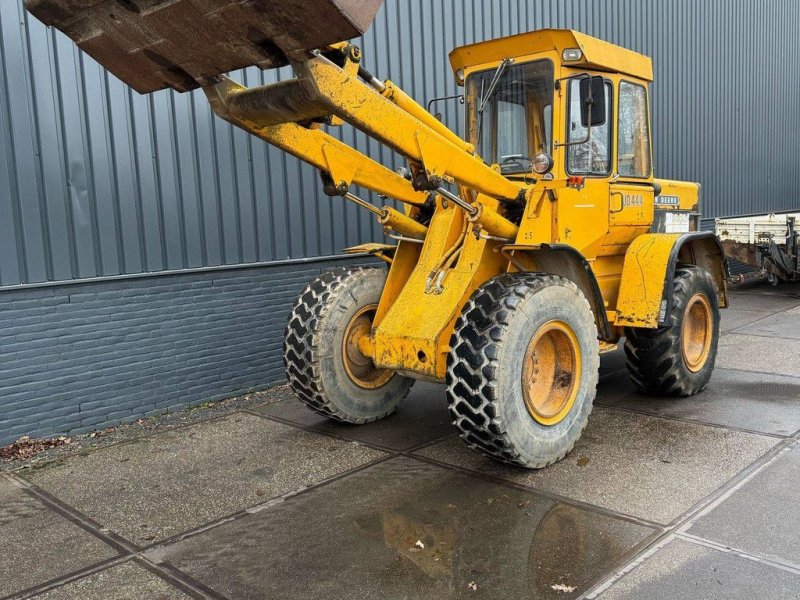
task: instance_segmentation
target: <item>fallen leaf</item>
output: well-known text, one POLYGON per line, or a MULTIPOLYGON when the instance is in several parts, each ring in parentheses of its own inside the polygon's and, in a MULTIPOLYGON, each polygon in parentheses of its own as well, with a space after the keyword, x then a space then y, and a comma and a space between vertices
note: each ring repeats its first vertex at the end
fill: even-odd
POLYGON ((28 459, 39 453, 49 449, 71 444, 73 439, 64 436, 48 439, 32 439, 28 436, 22 436, 16 442, 0 448, 0 457, 3 461, 20 460, 28 459))
POLYGON ((589 462, 589 458, 585 456, 582 456, 578 458, 577 463, 578 466, 584 466, 588 464, 589 462))

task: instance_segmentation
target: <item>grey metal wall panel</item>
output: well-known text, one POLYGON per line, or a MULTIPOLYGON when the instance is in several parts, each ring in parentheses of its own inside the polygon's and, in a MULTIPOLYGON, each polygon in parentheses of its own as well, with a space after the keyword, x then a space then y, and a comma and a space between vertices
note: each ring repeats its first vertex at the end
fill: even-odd
MULTIPOLYGON (((131 91, 82 53, 64 35, 47 29, 23 11, 21 0, 2 0, 0 12, 0 287, 36 282, 328 255, 346 246, 382 236, 373 218, 340 199, 326 199, 314 170, 213 117, 203 95, 163 91, 146 98, 131 91)), ((794 31, 800 20, 800 4, 792 0, 657 0, 649 2, 634 0, 388 0, 361 42, 368 66, 381 76, 391 78, 421 102, 456 91, 445 55, 453 46, 543 27, 571 27, 653 56, 656 76, 652 91, 655 164, 657 175, 703 182, 706 217, 794 209, 800 205, 794 184, 800 150, 795 130, 800 113, 793 68, 800 58, 800 40, 794 31)), ((336 135, 388 165, 399 166, 398 158, 359 132, 341 128, 336 135)), ((288 70, 263 72, 253 69, 232 74, 250 86, 290 77, 288 70)), ((463 110, 456 102, 437 106, 450 126, 460 132, 463 110)))

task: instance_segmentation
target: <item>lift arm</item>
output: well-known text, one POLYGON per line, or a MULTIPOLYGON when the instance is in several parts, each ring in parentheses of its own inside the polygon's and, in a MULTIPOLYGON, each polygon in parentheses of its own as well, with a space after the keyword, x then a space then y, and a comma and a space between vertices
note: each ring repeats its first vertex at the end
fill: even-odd
POLYGON ((27 7, 45 23, 56 27, 74 39, 78 45, 124 81, 143 93, 170 87, 182 92, 202 86, 218 116, 312 165, 330 177, 326 191, 347 197, 352 183, 416 207, 423 206, 434 191, 460 205, 475 223, 495 235, 516 231, 516 227, 479 200, 482 195, 507 204, 526 201, 527 186, 507 179, 475 155, 473 146, 456 135, 390 81, 381 82, 362 68, 359 48, 335 40, 349 39, 364 31, 381 5, 381 0, 307 0, 300 9, 279 0, 260 0, 257 4, 235 0, 124 0, 26 0, 27 7), (407 158, 412 168, 413 184, 322 130, 322 124, 337 125, 346 122, 407 158), (295 78, 250 89, 229 80, 223 73, 253 65, 269 68, 291 63, 295 78), (446 181, 458 183, 461 192, 456 196, 441 185, 446 181))

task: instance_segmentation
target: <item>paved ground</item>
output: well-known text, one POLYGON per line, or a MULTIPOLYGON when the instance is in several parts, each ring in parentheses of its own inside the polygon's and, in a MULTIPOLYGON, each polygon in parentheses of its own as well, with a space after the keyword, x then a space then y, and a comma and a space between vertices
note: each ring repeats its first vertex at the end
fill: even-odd
POLYGON ((220 409, 174 417, 171 430, 129 429, 104 444, 0 476, 0 596, 58 599, 99 598, 458 598, 748 599, 800 599, 800 513, 797 509, 800 451, 800 287, 740 287, 724 315, 718 367, 707 392, 686 400, 648 399, 635 394, 627 379, 621 354, 604 355, 596 407, 583 438, 567 460, 537 473, 504 467, 470 452, 451 432, 440 386, 419 384, 395 416, 370 426, 350 427, 328 423, 304 409, 283 389, 220 409))

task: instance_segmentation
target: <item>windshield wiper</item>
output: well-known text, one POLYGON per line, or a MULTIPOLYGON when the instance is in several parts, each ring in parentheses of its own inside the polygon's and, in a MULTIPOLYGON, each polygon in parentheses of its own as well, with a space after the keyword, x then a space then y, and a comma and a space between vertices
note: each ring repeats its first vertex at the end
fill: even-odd
POLYGON ((477 109, 477 115, 476 140, 477 144, 480 144, 482 129, 483 113, 489 101, 493 96, 496 91, 503 74, 507 67, 513 60, 505 57, 500 63, 496 69, 488 87, 482 94, 479 105, 477 109))
POLYGON ((512 59, 507 58, 502 60, 496 69, 488 88, 481 100, 478 110, 478 114, 482 114, 487 104, 494 94, 502 76, 506 68, 512 61, 512 59))

